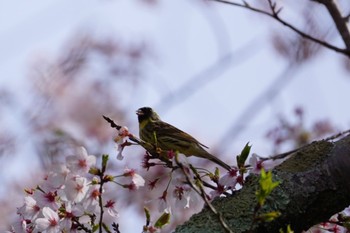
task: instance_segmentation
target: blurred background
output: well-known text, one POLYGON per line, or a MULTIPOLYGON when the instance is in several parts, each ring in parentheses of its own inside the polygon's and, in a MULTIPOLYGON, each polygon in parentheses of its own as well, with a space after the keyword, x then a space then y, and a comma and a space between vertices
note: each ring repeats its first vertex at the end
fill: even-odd
MULTIPOLYGON (((5 230, 15 216, 16 209, 23 201, 23 189, 39 183, 44 171, 57 161, 64 161, 64 156, 71 155, 75 146, 85 146, 88 152, 99 157, 103 154, 110 154, 113 161, 111 167, 117 171, 127 166, 144 172, 141 166, 143 151, 139 148, 126 148, 124 161, 117 161, 113 140, 116 133, 103 119, 102 115, 110 116, 117 124, 128 126, 132 133, 137 134, 138 128, 135 110, 143 106, 151 106, 158 112, 162 119, 188 132, 209 147, 211 152, 231 164, 235 164, 235 157, 248 141, 253 145, 252 151, 262 156, 280 152, 349 128, 350 124, 350 111, 347 106, 350 98, 350 63, 347 57, 302 38, 286 27, 269 17, 241 8, 213 1, 193 0, 164 1, 158 0, 84 1, 52 0, 48 1, 34 0, 29 2, 14 0, 0 3, 0 126, 0 163, 2 182, 0 189, 0 200, 2 207, 0 224, 5 230)), ((288 0, 276 2, 283 7, 280 17, 307 33, 342 48, 343 43, 326 9, 313 1, 288 0)), ((136 214, 142 209, 147 194, 124 197, 121 191, 120 207, 129 206, 120 214, 121 232, 140 232, 144 219, 136 214)), ((339 1, 344 12, 350 12, 350 2, 339 1)), ((174 219, 174 224, 182 223, 192 212, 174 219)), ((253 6, 268 9, 261 1, 250 1, 253 6)), ((200 164, 206 161, 192 159, 200 164)))

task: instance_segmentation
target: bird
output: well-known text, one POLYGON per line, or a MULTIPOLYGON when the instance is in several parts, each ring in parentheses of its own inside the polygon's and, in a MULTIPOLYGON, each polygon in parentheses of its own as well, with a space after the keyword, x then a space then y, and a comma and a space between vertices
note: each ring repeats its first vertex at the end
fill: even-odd
POLYGON ((208 147, 201 143, 193 137, 187 133, 166 122, 162 121, 158 114, 150 107, 140 107, 136 112, 138 117, 139 129, 139 136, 141 140, 150 144, 155 145, 159 149, 166 152, 171 151, 177 152, 183 154, 187 156, 194 156, 202 158, 207 159, 219 165, 229 171, 232 170, 230 166, 215 156, 211 154, 207 151, 208 147))

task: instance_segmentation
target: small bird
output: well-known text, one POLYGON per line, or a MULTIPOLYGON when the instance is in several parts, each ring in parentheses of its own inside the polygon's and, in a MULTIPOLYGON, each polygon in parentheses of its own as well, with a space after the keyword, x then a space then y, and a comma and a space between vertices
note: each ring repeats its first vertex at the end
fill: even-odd
POLYGON ((173 126, 161 120, 159 116, 152 108, 148 107, 142 107, 137 110, 136 113, 138 115, 139 129, 139 133, 140 139, 150 144, 155 145, 163 151, 173 151, 178 152, 187 156, 194 156, 207 159, 219 165, 228 170, 231 170, 231 167, 222 161, 218 158, 206 151, 204 148, 209 148, 201 143, 192 136, 173 126))

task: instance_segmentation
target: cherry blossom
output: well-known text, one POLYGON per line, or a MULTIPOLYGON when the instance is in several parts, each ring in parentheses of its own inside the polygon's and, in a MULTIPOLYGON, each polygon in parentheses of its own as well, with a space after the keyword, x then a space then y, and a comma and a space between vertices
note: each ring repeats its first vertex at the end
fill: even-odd
POLYGON ((83 205, 85 209, 91 212, 94 212, 98 210, 99 199, 98 199, 101 194, 98 186, 97 185, 93 185, 91 186, 90 186, 88 191, 86 195, 84 200, 83 205))
POLYGON ((44 207, 42 211, 44 218, 40 218, 36 219, 35 224, 36 222, 36 227, 38 230, 39 231, 45 231, 48 233, 56 233, 60 232, 59 219, 58 214, 50 208, 48 207, 44 207))
POLYGON ((164 191, 162 195, 162 197, 161 195, 158 199, 159 201, 158 206, 158 210, 159 212, 163 212, 165 210, 169 208, 169 206, 167 202, 167 191, 164 191))
POLYGON ((107 201, 104 207, 108 208, 107 209, 108 214, 113 217, 117 218, 119 215, 118 210, 117 212, 116 204, 115 206, 116 202, 115 201, 110 199, 110 200, 107 201))
POLYGON ((61 214, 62 216, 60 217, 62 217, 60 225, 63 232, 73 232, 71 231, 72 225, 72 219, 75 217, 82 216, 84 213, 84 211, 81 205, 79 204, 74 204, 74 206, 71 202, 67 202, 66 204, 65 202, 65 207, 61 214))
POLYGON ((134 169, 125 168, 124 171, 124 172, 123 176, 127 177, 131 177, 132 180, 132 184, 134 184, 136 189, 137 189, 142 186, 144 186, 145 182, 145 181, 142 176, 136 173, 134 169))
POLYGON ((118 131, 118 136, 114 138, 114 142, 118 144, 123 144, 125 140, 125 138, 129 136, 130 134, 128 128, 126 126, 122 126, 118 131))
POLYGON ((69 170, 66 165, 62 164, 58 164, 53 167, 52 171, 50 171, 45 180, 47 181, 44 183, 45 187, 45 189, 50 190, 55 189, 59 189, 63 186, 70 171, 69 170))
POLYGON ((219 184, 220 184, 227 187, 234 188, 235 188, 236 184, 237 184, 238 170, 234 168, 229 171, 223 176, 219 179, 219 184))
POLYGON ((84 147, 80 147, 77 151, 77 155, 67 156, 67 159, 66 157, 67 166, 70 170, 76 174, 85 174, 89 172, 90 168, 96 164, 96 157, 93 155, 89 155, 84 147))
POLYGON ((180 186, 176 186, 174 190, 173 191, 173 197, 175 198, 176 202, 175 206, 183 209, 184 208, 190 208, 190 204, 196 204, 198 200, 198 194, 194 192, 190 186, 188 185, 184 185, 180 186))
POLYGON ((49 207, 54 210, 57 210, 59 207, 59 199, 57 193, 57 191, 41 192, 43 191, 36 191, 35 193, 34 191, 33 197, 36 201, 37 205, 40 207, 49 207))
POLYGON ((40 212, 40 208, 37 204, 35 199, 31 196, 26 196, 24 199, 24 205, 18 209, 17 213, 19 214, 26 219, 35 219, 39 213, 40 212))
POLYGON ((265 171, 268 171, 272 169, 275 165, 272 161, 268 161, 268 160, 265 161, 259 160, 259 156, 255 153, 253 153, 249 160, 249 164, 251 165, 252 169, 251 168, 251 173, 256 174, 260 174, 262 168, 264 168, 265 171))
POLYGON ((219 184, 216 189, 211 191, 210 194, 210 199, 212 200, 217 197, 218 197, 224 193, 226 189, 225 188, 223 185, 219 184))
POLYGON ((118 132, 118 136, 114 138, 115 146, 118 152, 117 157, 118 160, 121 160, 125 157, 122 154, 123 150, 125 146, 126 139, 124 139, 130 135, 128 128, 126 126, 122 126, 119 130, 118 132))
POLYGON ((72 178, 67 181, 65 186, 64 191, 66 195, 68 200, 71 201, 78 203, 78 202, 82 201, 86 194, 88 190, 88 182, 86 178, 84 177, 77 176, 72 178))

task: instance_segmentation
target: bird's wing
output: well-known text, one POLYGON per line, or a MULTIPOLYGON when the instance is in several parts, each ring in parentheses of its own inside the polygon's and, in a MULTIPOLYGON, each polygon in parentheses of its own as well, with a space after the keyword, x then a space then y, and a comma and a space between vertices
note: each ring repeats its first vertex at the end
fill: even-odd
POLYGON ((161 121, 155 121, 154 124, 154 129, 156 133, 159 136, 166 137, 170 140, 184 141, 191 142, 197 144, 206 148, 208 148, 208 147, 201 143, 193 137, 192 136, 177 128, 165 122, 161 121), (160 132, 162 133, 157 133, 160 132))

